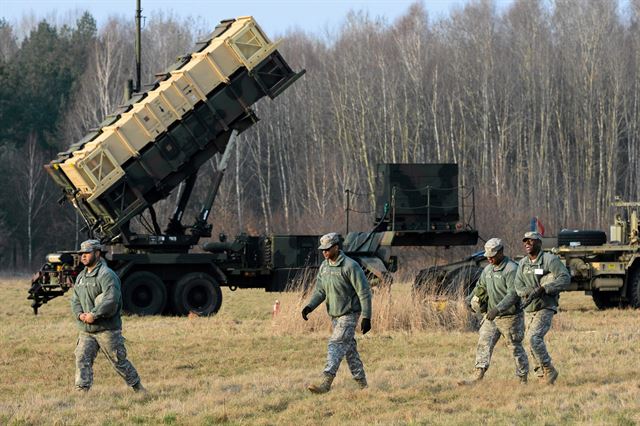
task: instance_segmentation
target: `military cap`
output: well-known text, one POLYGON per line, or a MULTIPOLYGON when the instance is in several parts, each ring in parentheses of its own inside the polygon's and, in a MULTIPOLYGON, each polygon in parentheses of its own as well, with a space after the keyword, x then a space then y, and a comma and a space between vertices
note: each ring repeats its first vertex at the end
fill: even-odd
POLYGON ((492 238, 486 242, 484 246, 485 252, 485 257, 492 257, 496 255, 504 247, 501 239, 497 238, 492 238))
POLYGON ((101 244, 99 240, 92 239, 82 242, 80 248, 79 253, 89 253, 93 252, 97 250, 102 250, 102 248, 101 244))
POLYGON ((340 241, 339 236, 337 233, 332 232, 324 235, 320 238, 320 246, 317 248, 320 250, 324 250, 328 249, 337 244, 339 244, 340 241))
POLYGON ((542 241, 542 237, 539 232, 531 231, 530 232, 526 232, 522 240, 523 242, 528 239, 531 239, 538 240, 542 241))

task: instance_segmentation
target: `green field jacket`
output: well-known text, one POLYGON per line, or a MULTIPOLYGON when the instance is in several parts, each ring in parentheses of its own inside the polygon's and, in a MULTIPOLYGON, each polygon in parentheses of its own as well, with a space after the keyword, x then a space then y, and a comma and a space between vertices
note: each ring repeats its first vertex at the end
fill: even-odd
POLYGON ((307 306, 313 310, 325 300, 329 316, 336 318, 351 313, 362 313, 362 317, 371 319, 372 310, 371 303, 371 289, 362 269, 357 262, 349 258, 341 250, 335 263, 325 260, 320 266, 317 278, 315 290, 307 306))
POLYGON ((501 263, 496 266, 489 264, 483 270, 475 290, 475 294, 486 294, 487 309, 498 308, 498 316, 505 316, 514 315, 518 312, 520 299, 516 292, 514 282, 518 265, 509 258, 505 256, 501 263))
POLYGON ((525 312, 534 312, 543 309, 550 309, 557 313, 559 301, 559 293, 569 287, 570 281, 570 274, 558 256, 547 252, 541 252, 535 260, 531 260, 527 255, 519 261, 515 282, 516 291, 520 297, 525 297, 539 286, 540 286, 544 276, 544 294, 525 308, 525 312))
POLYGON ((92 271, 88 272, 87 268, 83 269, 78 276, 73 287, 71 306, 74 317, 80 330, 90 332, 122 329, 121 317, 122 301, 120 280, 114 271, 107 266, 105 261, 101 259, 92 271), (94 324, 86 324, 78 319, 79 315, 84 312, 91 312, 95 318, 94 324))

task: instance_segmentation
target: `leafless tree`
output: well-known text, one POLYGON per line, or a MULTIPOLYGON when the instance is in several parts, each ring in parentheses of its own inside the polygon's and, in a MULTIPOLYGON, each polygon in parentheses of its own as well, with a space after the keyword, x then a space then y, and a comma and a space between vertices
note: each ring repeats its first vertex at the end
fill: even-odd
POLYGON ((45 160, 45 154, 38 145, 37 139, 34 133, 30 133, 22 150, 14 152, 14 173, 12 177, 13 188, 20 188, 15 193, 16 199, 24 213, 23 221, 24 225, 23 231, 26 235, 26 260, 28 265, 32 266, 35 241, 38 239, 38 231, 43 230, 47 225, 47 220, 41 216, 51 200, 52 196, 51 183, 43 167, 45 160))

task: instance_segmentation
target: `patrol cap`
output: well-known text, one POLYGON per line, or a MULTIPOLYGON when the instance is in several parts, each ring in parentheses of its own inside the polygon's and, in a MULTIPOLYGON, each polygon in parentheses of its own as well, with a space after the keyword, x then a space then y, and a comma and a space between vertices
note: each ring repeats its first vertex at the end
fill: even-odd
POLYGON ((320 250, 325 250, 330 248, 334 245, 339 244, 340 240, 338 234, 334 232, 323 235, 320 239, 320 246, 317 248, 320 250))
POLYGON ((486 242, 484 246, 485 252, 485 257, 492 257, 496 255, 504 247, 501 239, 497 238, 492 238, 486 242))
POLYGON ((101 244, 99 240, 92 239, 82 242, 80 248, 79 253, 89 253, 93 252, 97 250, 102 250, 102 248, 101 244))
POLYGON ((531 231, 525 233, 523 238, 522 240, 523 242, 528 239, 531 239, 538 240, 542 241, 542 236, 537 232, 531 231))

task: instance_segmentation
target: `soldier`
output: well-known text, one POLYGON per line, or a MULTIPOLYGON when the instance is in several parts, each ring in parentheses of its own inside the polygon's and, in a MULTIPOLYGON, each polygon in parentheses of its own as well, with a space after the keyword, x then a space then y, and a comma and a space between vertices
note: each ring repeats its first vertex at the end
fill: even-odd
POLYGON ((363 271, 356 261, 346 256, 339 248, 339 235, 335 233, 330 233, 321 237, 319 248, 322 252, 325 259, 319 269, 315 290, 306 306, 302 309, 302 316, 304 320, 308 320, 307 315, 313 311, 322 301, 326 301, 327 311, 332 320, 333 331, 328 343, 327 363, 323 373, 323 380, 319 385, 314 384, 308 385, 308 390, 314 393, 325 393, 329 391, 342 359, 346 357, 349 368, 354 379, 362 390, 368 386, 363 364, 358 353, 355 337, 355 330, 359 317, 362 312, 361 332, 365 335, 371 328, 371 290, 363 271))
POLYGON ((99 240, 87 240, 82 243, 80 250, 82 263, 85 267, 78 276, 74 285, 71 303, 72 311, 80 331, 75 351, 76 365, 75 387, 79 391, 88 391, 93 384, 93 363, 99 349, 105 355, 116 371, 134 391, 146 393, 136 369, 128 360, 121 330, 121 314, 122 302, 120 280, 113 270, 109 268, 103 259, 101 246, 99 240))
POLYGON ((526 384, 529 367, 526 352, 522 344, 525 330, 523 311, 520 307, 520 300, 515 290, 514 281, 517 269, 517 264, 503 254, 504 248, 502 241, 497 238, 492 238, 485 243, 485 256, 490 263, 484 269, 476 287, 473 292, 477 305, 482 306, 486 305, 487 313, 481 324, 476 352, 475 374, 472 379, 458 382, 462 385, 474 384, 483 379, 485 373, 489 367, 493 349, 502 335, 507 339, 506 343, 514 357, 516 367, 515 371, 520 383, 526 384))
POLYGON ((559 292, 566 289, 570 282, 570 276, 568 270, 562 263, 558 256, 542 251, 542 239, 540 234, 536 232, 528 232, 524 234, 523 240, 526 256, 520 260, 516 275, 515 284, 517 294, 524 298, 525 320, 527 329, 525 338, 529 343, 534 365, 534 370, 539 379, 544 379, 547 384, 553 384, 558 376, 558 372, 554 367, 545 345, 544 338, 551 326, 553 315, 558 312, 559 292))

